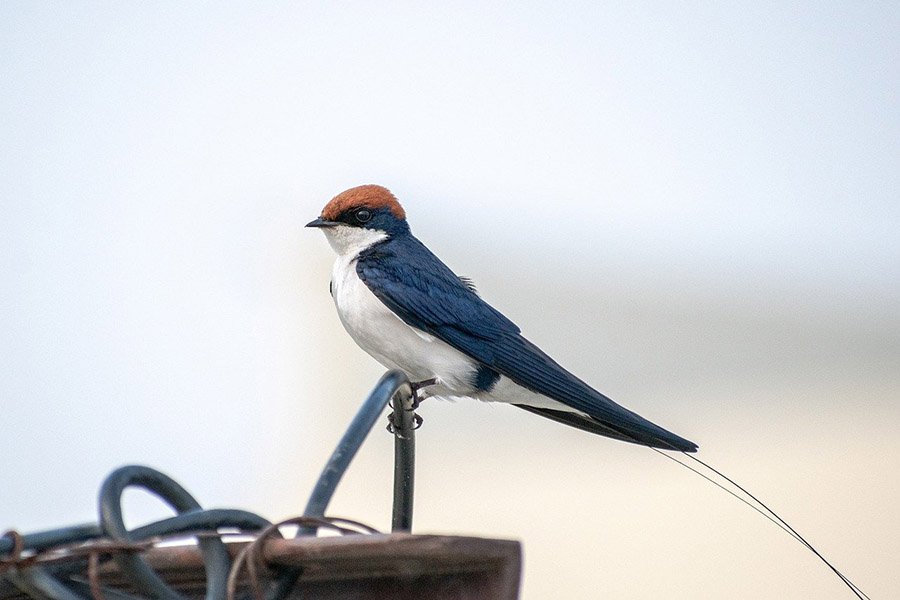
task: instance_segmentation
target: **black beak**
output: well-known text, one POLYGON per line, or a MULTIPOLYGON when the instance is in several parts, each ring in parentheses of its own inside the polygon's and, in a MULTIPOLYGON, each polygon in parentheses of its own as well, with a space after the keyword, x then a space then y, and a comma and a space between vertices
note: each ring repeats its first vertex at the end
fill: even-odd
POLYGON ((330 221, 319 217, 306 224, 305 227, 327 228, 336 226, 336 225, 340 224, 334 221, 330 221))

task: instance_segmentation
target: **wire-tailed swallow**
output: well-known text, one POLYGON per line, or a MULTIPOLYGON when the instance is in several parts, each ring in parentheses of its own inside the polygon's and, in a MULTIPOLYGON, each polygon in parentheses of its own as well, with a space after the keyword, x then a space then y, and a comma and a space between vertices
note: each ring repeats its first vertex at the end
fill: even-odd
POLYGON ((338 256, 333 268, 330 289, 341 322, 358 345, 385 367, 403 370, 412 381, 428 383, 418 391, 419 396, 472 397, 481 400, 508 403, 573 427, 615 439, 662 449, 695 452, 696 444, 670 432, 619 405, 574 376, 520 334, 519 327, 479 297, 470 280, 458 277, 411 233, 403 208, 388 189, 375 185, 365 185, 346 190, 327 203, 320 216, 306 226, 321 228, 338 256))

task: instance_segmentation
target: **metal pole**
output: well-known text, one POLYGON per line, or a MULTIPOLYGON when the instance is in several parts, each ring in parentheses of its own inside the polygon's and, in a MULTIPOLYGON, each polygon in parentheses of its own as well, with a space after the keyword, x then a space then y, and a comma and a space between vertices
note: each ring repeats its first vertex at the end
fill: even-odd
MULTIPOLYGON (((404 373, 398 370, 392 370, 383 375, 357 413, 323 469, 304 510, 304 516, 323 517, 340 481, 367 436, 391 398, 397 395, 397 406, 410 406, 409 417, 414 423, 409 428, 414 429, 415 418, 411 410, 412 391, 409 380, 404 373)), ((301 573, 298 569, 284 569, 267 594, 267 600, 280 600, 288 596, 301 573)), ((404 493, 402 497, 409 497, 408 503, 400 512, 405 515, 405 523, 411 523, 412 498, 412 455, 403 461, 409 471, 409 491, 404 493)), ((315 527, 299 527, 296 537, 315 535, 317 530, 315 527)), ((395 481, 395 489, 394 524, 398 513, 396 502, 397 494, 397 485, 395 481)), ((398 416, 395 421, 394 431, 396 437, 399 428, 395 425, 401 423, 402 416, 398 416)), ((397 475, 398 458, 395 451, 395 479, 397 475)), ((400 414, 404 415, 407 411, 401 409, 400 414)))
POLYGON ((392 530, 394 532, 411 532, 412 522, 414 488, 416 416, 414 412, 414 397, 410 386, 406 385, 399 389, 394 398, 394 410, 392 418, 393 430, 395 438, 392 530))
MULTIPOLYGON (((393 370, 386 373, 379 381, 354 418, 323 469, 304 511, 305 516, 323 517, 338 484, 346 470, 385 407, 398 389, 409 388, 409 381, 401 371, 393 370)), ((310 531, 301 529, 302 532, 308 535, 310 531)))

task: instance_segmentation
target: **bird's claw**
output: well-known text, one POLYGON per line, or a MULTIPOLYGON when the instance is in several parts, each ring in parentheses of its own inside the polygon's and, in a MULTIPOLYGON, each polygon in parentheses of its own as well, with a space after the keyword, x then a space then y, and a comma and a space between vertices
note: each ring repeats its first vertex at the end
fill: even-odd
POLYGON ((420 389, 426 387, 437 384, 437 378, 433 377, 428 379, 416 382, 410 382, 410 386, 414 394, 420 389))
MULTIPOLYGON (((425 380, 409 383, 412 392, 411 399, 412 401, 409 410, 414 411, 419 407, 422 399, 419 395, 419 390, 437 383, 437 378, 431 378, 425 380)), ((395 434, 397 430, 396 412, 391 412, 387 417, 389 422, 386 428, 390 433, 395 434)), ((414 423, 413 430, 420 428, 423 422, 423 418, 417 414, 413 414, 414 423)), ((388 404, 395 411, 397 410, 393 400, 388 404)))
POLYGON ((422 399, 419 395, 419 390, 437 383, 437 378, 432 378, 416 382, 410 382, 410 386, 412 393, 412 409, 415 410, 419 405, 422 399))
MULTIPOLYGON (((387 426, 386 425, 386 430, 392 434, 397 434, 396 413, 392 412, 386 416, 389 422, 387 426)), ((414 425, 413 426, 413 430, 419 429, 423 423, 423 418, 417 414, 413 414, 414 425)))

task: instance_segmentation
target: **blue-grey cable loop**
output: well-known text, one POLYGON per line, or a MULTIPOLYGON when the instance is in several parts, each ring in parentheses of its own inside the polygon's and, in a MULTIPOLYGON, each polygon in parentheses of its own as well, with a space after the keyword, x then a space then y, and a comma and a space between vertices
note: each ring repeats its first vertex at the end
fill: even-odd
MULTIPOLYGON (((180 514, 201 510, 199 503, 179 484, 167 476, 142 466, 131 466, 118 470, 103 483, 100 495, 100 516, 102 529, 113 540, 134 541, 138 539, 125 527, 121 507, 121 500, 124 490, 130 486, 140 487, 157 495, 180 514)), ((171 589, 138 554, 115 554, 114 558, 122 572, 132 581, 139 591, 150 597, 162 600, 183 600, 181 595, 171 589)), ((221 539, 201 539, 197 541, 202 553, 207 574, 207 600, 216 600, 222 596, 216 585, 230 569, 230 559, 221 539)))
MULTIPOLYGON (((182 486, 166 475, 149 467, 132 465, 117 469, 102 483, 99 501, 99 524, 90 523, 23 535, 13 532, 0 535, 0 588, 11 585, 32 598, 46 600, 136 600, 149 597, 155 600, 187 600, 158 576, 140 554, 162 539, 177 536, 195 536, 202 555, 206 574, 206 600, 225 600, 228 595, 228 581, 233 569, 229 554, 219 534, 220 529, 255 534, 266 531, 265 537, 282 536, 278 528, 257 514, 235 509, 204 509, 182 486), (121 502, 122 494, 129 487, 139 487, 159 497, 176 512, 175 516, 129 530, 124 525, 121 502), (101 585, 97 571, 100 560, 110 558, 116 561, 121 571, 138 590, 139 596, 101 585)), ((325 517, 325 512, 347 468, 386 407, 393 398, 395 410, 390 419, 395 437, 394 491, 392 531, 410 531, 412 522, 414 467, 414 432, 421 420, 414 414, 415 402, 411 383, 403 373, 395 370, 383 376, 360 408, 323 469, 308 501, 302 517, 284 522, 299 525, 297 536, 315 535, 320 527, 329 527, 345 533, 344 524, 355 522, 325 517)), ((300 574, 300 570, 280 568, 265 594, 266 600, 281 600, 290 592, 300 574)), ((258 580, 253 580, 254 596, 262 595, 258 580)), ((370 528, 356 523, 357 531, 372 532, 370 528)))
POLYGON ((88 570, 89 574, 95 576, 100 557, 110 556, 120 564, 120 568, 144 596, 164 600, 175 600, 184 598, 160 579, 139 555, 160 538, 195 534, 204 560, 207 578, 207 600, 224 599, 226 581, 230 568, 230 558, 220 538, 200 535, 223 528, 244 532, 255 532, 270 526, 269 521, 247 511, 226 509, 202 510, 196 500, 171 478, 149 467, 127 466, 115 470, 100 487, 100 525, 87 524, 21 536, 9 534, 0 537, 0 584, 7 582, 34 598, 57 600, 82 600, 100 595, 107 600, 134 600, 139 597, 109 588, 102 588, 92 577, 90 586, 74 576, 88 570), (130 531, 125 528, 121 511, 121 495, 129 486, 139 486, 158 496, 180 514, 130 531))

